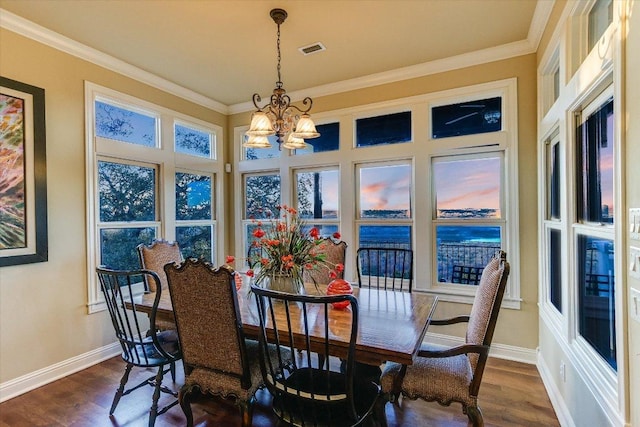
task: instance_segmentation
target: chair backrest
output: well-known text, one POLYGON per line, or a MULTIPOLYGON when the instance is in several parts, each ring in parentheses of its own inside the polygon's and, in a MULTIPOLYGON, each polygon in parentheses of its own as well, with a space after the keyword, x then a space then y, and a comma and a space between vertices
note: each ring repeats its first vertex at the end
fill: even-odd
MULTIPOLYGON (((470 313, 466 337, 466 344, 472 344, 490 346, 495 328, 510 269, 509 264, 506 260, 506 252, 498 251, 491 259, 484 269, 478 287, 475 299, 470 313)), ((469 358, 475 375, 482 373, 488 354, 481 355, 470 353, 469 358)))
MULTIPOLYGON (((164 266, 168 263, 180 263, 183 259, 179 246, 177 242, 171 242, 160 239, 154 241, 149 245, 140 244, 137 247, 141 268, 156 272, 160 280, 161 287, 167 290, 167 280, 164 270, 164 266)), ((155 292, 155 282, 152 280, 146 280, 148 291, 155 292)))
POLYGON ((381 289, 399 291, 412 291, 413 276, 413 251, 409 249, 385 247, 366 247, 357 249, 357 266, 358 282, 360 287, 365 286, 381 289))
POLYGON ((204 260, 189 258, 180 264, 167 264, 164 268, 168 281, 174 315, 185 365, 195 368, 203 368, 226 374, 240 379, 243 388, 248 389, 251 384, 244 336, 233 273, 231 269, 223 268, 216 269, 204 260))
POLYGON ((354 366, 355 347, 358 329, 358 308, 357 299, 351 295, 314 296, 285 293, 266 289, 254 284, 251 288, 256 297, 260 322, 260 350, 263 378, 266 386, 273 396, 273 407, 276 414, 290 424, 312 426, 322 419, 325 425, 337 424, 339 418, 343 425, 345 416, 350 420, 357 421, 359 416, 354 404, 354 366), (343 370, 340 369, 341 360, 329 356, 330 341, 337 332, 349 334, 349 345, 344 347, 343 362, 343 370), (348 301, 350 310, 340 310, 340 321, 330 317, 333 310, 331 302, 348 301), (303 354, 290 360, 282 356, 288 354, 303 354), (320 364, 316 355, 321 355, 324 362, 320 364), (292 349, 305 350, 300 353, 292 349))
MULTIPOLYGON (((330 238, 326 238, 322 239, 319 239, 318 248, 318 253, 325 253, 325 259, 330 266, 317 266, 316 268, 309 270, 305 269, 303 272, 303 279, 305 283, 310 282, 317 284, 328 284, 334 279, 329 276, 332 267, 338 264, 344 265, 346 255, 347 243, 343 241, 335 241, 330 238)), ((337 278, 343 279, 344 275, 344 271, 337 272, 337 278)))
MULTIPOLYGON (((173 343, 162 341, 156 331, 156 327, 148 327, 146 322, 147 314, 138 310, 134 296, 139 294, 143 289, 145 275, 159 285, 159 277, 154 271, 146 270, 118 271, 99 267, 96 270, 109 314, 114 328, 115 334, 121 345, 123 351, 122 356, 124 360, 137 366, 159 366, 179 359, 179 348, 173 343)), ((156 293, 151 313, 149 317, 150 325, 155 325, 156 312, 161 295, 161 291, 156 293)))

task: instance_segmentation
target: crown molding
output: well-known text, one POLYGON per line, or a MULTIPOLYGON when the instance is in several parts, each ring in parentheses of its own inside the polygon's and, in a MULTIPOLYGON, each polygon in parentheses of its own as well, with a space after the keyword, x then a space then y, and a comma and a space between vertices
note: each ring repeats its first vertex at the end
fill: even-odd
POLYGON ((229 114, 228 106, 155 75, 100 51, 73 40, 14 14, 0 7, 0 27, 8 30, 99 66, 126 76, 153 87, 223 114, 229 114))
MULTIPOLYGON (((338 82, 314 87, 288 93, 292 101, 299 101, 307 97, 315 98, 360 89, 416 78, 496 61, 532 53, 536 51, 528 40, 515 42, 481 50, 415 65, 338 82)), ((235 114, 253 110, 255 106, 249 101, 229 106, 229 114, 235 114)))
POLYGON ((534 13, 528 33, 527 39, 531 44, 532 48, 537 51, 549 18, 555 4, 556 0, 550 1, 538 1, 534 13))

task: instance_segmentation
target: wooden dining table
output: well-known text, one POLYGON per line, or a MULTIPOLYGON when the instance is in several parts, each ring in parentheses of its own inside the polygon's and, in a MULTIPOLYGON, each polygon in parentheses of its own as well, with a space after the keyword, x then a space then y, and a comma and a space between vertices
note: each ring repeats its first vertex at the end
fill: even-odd
MULTIPOLYGON (((387 361, 391 361, 410 366, 419 349, 430 322, 437 303, 437 296, 417 292, 411 293, 360 287, 354 286, 353 295, 358 299, 359 329, 356 344, 356 361, 365 364, 378 366, 387 361)), ((257 307, 256 296, 248 292, 247 286, 238 290, 238 299, 245 337, 251 339, 258 339, 260 328, 257 307)), ((330 330, 333 324, 334 344, 329 350, 331 356, 344 357, 344 350, 349 342, 349 329, 338 326, 347 322, 350 317, 348 310, 332 309, 329 315, 330 330)), ((157 319, 174 321, 169 291, 163 290, 156 314, 157 319)), ((139 311, 151 313, 155 297, 155 293, 146 293, 135 297, 134 301, 139 311)), ((309 295, 324 294, 326 286, 307 285, 305 290, 309 295)), ((320 315, 317 321, 324 321, 320 315)), ((319 326, 318 330, 325 329, 319 326)))

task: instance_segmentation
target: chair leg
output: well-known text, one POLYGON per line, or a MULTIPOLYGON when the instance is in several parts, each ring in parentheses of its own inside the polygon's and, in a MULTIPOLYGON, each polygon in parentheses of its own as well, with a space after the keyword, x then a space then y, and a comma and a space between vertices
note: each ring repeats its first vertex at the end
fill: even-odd
POLYGON ((474 427, 482 427, 484 426, 483 417, 480 408, 477 406, 469 406, 465 409, 467 409, 467 416, 471 422, 474 427))
POLYGON ((158 372, 155 379, 155 384, 153 396, 152 405, 150 409, 149 422, 149 427, 153 427, 158 413, 158 401, 160 396, 164 371, 164 366, 162 365, 158 368, 158 372))
POLYGON ((170 365, 170 370, 172 381, 173 382, 175 383, 176 379, 176 369, 175 362, 171 362, 170 365))
POLYGON ((247 400, 238 400, 238 404, 240 411, 242 422, 242 427, 251 427, 252 423, 253 412, 253 408, 255 400, 255 396, 253 396, 247 400))
POLYGON ((190 393, 190 388, 189 390, 184 387, 182 387, 179 392, 179 396, 178 397, 180 405, 184 414, 185 414, 187 427, 193 427, 193 416, 189 399, 190 393))
POLYGON ((115 394, 110 410, 109 415, 113 414, 118 404, 121 397, 123 396, 126 383, 127 383, 130 373, 133 367, 133 364, 127 364, 125 371, 121 379, 120 384, 115 394))
POLYGON ((385 408, 387 400, 381 397, 379 397, 375 404, 374 409, 374 417, 375 419, 381 427, 387 427, 387 423, 386 414, 385 408))

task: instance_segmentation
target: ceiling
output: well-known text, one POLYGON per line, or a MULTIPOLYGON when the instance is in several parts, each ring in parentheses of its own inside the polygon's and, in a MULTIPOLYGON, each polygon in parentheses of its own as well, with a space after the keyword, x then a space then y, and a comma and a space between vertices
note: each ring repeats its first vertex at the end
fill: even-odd
POLYGON ((277 81, 276 58, 276 26, 268 12, 277 7, 285 9, 289 16, 281 26, 282 80, 288 93, 322 87, 387 75, 407 68, 424 66, 441 60, 483 50, 519 46, 514 52, 528 53, 535 51, 540 35, 541 17, 551 9, 551 0, 239 0, 0 0, 0 18, 18 20, 15 15, 203 96, 232 109, 250 100, 252 94, 258 91, 264 98, 269 96, 277 81), (297 49, 319 41, 326 46, 326 51, 304 56, 297 49))

